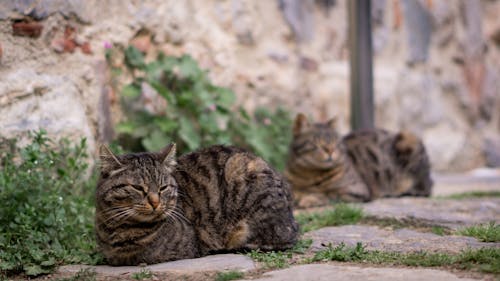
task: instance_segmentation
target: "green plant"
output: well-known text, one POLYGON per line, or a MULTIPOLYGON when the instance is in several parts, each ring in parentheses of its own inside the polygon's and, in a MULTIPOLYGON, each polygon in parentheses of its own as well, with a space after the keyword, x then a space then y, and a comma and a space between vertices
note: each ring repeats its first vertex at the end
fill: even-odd
POLYGON ((464 228, 457 231, 457 234, 460 235, 475 237, 480 241, 487 242, 500 242, 500 225, 493 222, 489 222, 491 223, 473 226, 464 228))
POLYGON ((125 51, 125 61, 133 78, 132 82, 124 86, 121 93, 126 120, 117 125, 116 129, 120 135, 119 139, 124 148, 135 151, 144 150, 154 151, 163 148, 168 142, 176 142, 180 154, 211 144, 234 144, 249 148, 280 169, 284 167, 284 161, 290 139, 291 117, 287 111, 279 109, 274 112, 259 108, 252 116, 243 109, 235 110, 235 95, 230 89, 214 85, 210 80, 206 71, 200 69, 196 61, 189 56, 172 57, 161 54, 154 61, 146 63, 141 52, 130 46, 125 51))
POLYGON ((236 271, 226 271, 224 272, 218 272, 216 276, 216 281, 228 281, 233 280, 240 279, 244 277, 244 275, 242 272, 236 271))
POLYGON ((300 254, 304 254, 310 247, 312 245, 313 241, 312 239, 300 239, 296 244, 291 250, 294 253, 300 254))
POLYGON ((131 277, 136 280, 141 280, 148 279, 153 277, 153 273, 148 269, 142 269, 138 272, 132 273, 131 277))
POLYGON ((312 262, 330 261, 353 262, 372 264, 397 265, 424 267, 448 267, 465 270, 470 270, 496 274, 500 273, 500 248, 483 248, 474 250, 470 249, 465 250, 457 254, 420 252, 406 253, 393 252, 373 251, 366 250, 362 244, 358 242, 355 247, 348 247, 342 243, 334 248, 330 243, 327 248, 317 252, 312 258, 305 259, 305 263, 312 262))
POLYGON ((442 196, 436 198, 445 199, 462 199, 475 198, 479 198, 492 197, 490 198, 500 197, 500 191, 471 191, 473 192, 468 192, 456 194, 449 195, 447 196, 442 196))
POLYGON ((342 241, 337 247, 333 247, 331 243, 327 246, 327 248, 316 253, 312 259, 312 261, 357 261, 362 260, 367 253, 368 253, 362 243, 358 242, 355 247, 347 247, 342 241))
POLYGON ((31 135, 31 143, 23 148, 18 148, 13 140, 2 140, 0 146, 0 203, 0 274, 10 274, 23 272, 28 275, 36 275, 50 272, 55 266, 65 263, 82 263, 95 264, 101 260, 101 256, 96 253, 93 226, 94 209, 92 202, 95 178, 86 176, 88 169, 86 159, 86 143, 85 138, 74 146, 66 140, 55 142, 47 138, 44 130, 31 135))
POLYGON ((302 232, 306 232, 318 229, 327 226, 334 226, 351 224, 355 224, 360 221, 363 217, 362 209, 344 203, 340 203, 335 205, 335 209, 329 209, 322 212, 316 213, 303 213, 296 216, 296 219, 300 226, 302 232))
POLYGON ((265 267, 270 269, 279 268, 284 268, 289 266, 289 261, 292 257, 292 251, 277 251, 263 252, 259 250, 252 250, 248 255, 254 260, 264 263, 265 267))
POLYGON ((248 148, 268 161, 279 170, 283 170, 285 166, 285 161, 288 150, 288 145, 291 139, 291 117, 289 112, 279 107, 274 113, 264 108, 258 108, 254 113, 253 117, 249 115, 246 111, 240 108, 240 115, 233 114, 229 124, 230 132, 232 133, 231 140, 236 144, 248 148))
POLYGON ((446 231, 444 227, 440 226, 432 226, 431 228, 431 232, 437 235, 438 235, 442 236, 446 234, 446 231))

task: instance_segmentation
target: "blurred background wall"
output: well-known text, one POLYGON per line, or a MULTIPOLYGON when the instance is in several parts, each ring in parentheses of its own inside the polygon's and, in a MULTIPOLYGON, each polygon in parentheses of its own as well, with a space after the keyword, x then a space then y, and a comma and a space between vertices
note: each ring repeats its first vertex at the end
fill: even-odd
MULTIPOLYGON (((110 138, 112 125, 119 114, 117 95, 110 86, 109 72, 104 58, 105 48, 114 45, 127 46, 131 43, 149 55, 161 50, 168 55, 190 54, 207 70, 215 83, 232 88, 238 96, 238 102, 250 110, 258 106, 285 106, 293 112, 305 112, 319 121, 335 116, 339 116, 341 132, 349 131, 349 53, 347 41, 347 0, 291 0, 269 1, 237 0, 111 0, 107 1, 91 0, 0 0, 0 135, 4 137, 18 137, 28 130, 44 128, 52 135, 88 138, 91 151, 96 149, 96 143, 110 138)), ((439 171, 461 171, 483 166, 500 166, 500 1, 496 0, 372 0, 376 126, 390 129, 409 129, 421 135, 427 146, 434 168, 439 171)))

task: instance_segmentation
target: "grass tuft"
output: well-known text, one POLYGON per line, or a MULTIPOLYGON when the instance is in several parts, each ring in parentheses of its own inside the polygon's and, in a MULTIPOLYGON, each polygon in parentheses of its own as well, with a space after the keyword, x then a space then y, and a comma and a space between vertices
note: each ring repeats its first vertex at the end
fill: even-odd
POLYGON ((345 262, 352 261, 359 261, 363 259, 368 252, 365 249, 361 242, 358 242, 355 247, 346 247, 345 243, 340 243, 337 247, 333 247, 331 243, 330 243, 325 250, 320 251, 316 253, 312 259, 312 261, 341 261, 345 262))
POLYGON ((500 248, 483 248, 475 250, 467 249, 456 255, 444 253, 430 253, 426 252, 406 253, 375 251, 367 251, 359 241, 355 247, 347 247, 342 243, 336 247, 328 245, 326 249, 317 252, 314 257, 306 262, 330 261, 355 262, 390 265, 400 265, 422 267, 449 267, 458 269, 480 271, 486 273, 500 274, 500 248))
POLYGON ((354 207, 348 204, 341 203, 336 205, 334 209, 325 210, 325 211, 317 213, 305 213, 297 215, 296 218, 297 221, 301 227, 301 232, 303 233, 318 229, 324 227, 329 226, 333 226, 355 224, 359 222, 363 217, 363 212, 361 208, 354 207))
POLYGON ((454 194, 446 196, 441 196, 435 198, 446 199, 462 199, 477 198, 481 198, 490 197, 488 198, 500 197, 500 191, 471 191, 473 192, 468 192, 456 194, 454 194))
POLYGON ((289 262, 293 255, 291 251, 277 251, 263 252, 259 250, 253 250, 248 254, 253 260, 264 263, 264 267, 268 269, 285 268, 291 264, 289 262))
POLYGON ((237 271, 224 271, 226 272, 221 272, 217 273, 215 281, 228 281, 233 280, 240 279, 244 277, 244 273, 237 271))
POLYGON ((465 236, 469 236, 474 237, 483 242, 500 242, 500 225, 493 222, 489 222, 491 223, 474 226, 464 228, 457 231, 456 234, 465 236))
POLYGON ((136 272, 131 275, 132 278, 136 280, 141 280, 148 279, 152 277, 153 277, 153 273, 148 269, 141 269, 141 271, 140 272, 136 272))

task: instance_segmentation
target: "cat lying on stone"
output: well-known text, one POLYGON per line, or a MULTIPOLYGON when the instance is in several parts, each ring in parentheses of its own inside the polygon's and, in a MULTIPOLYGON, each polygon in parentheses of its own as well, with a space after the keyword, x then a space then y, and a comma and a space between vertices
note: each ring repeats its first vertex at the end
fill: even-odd
POLYGON ((175 145, 171 144, 159 153, 139 153, 116 156, 106 147, 101 148, 101 175, 96 191, 96 234, 99 247, 109 263, 113 265, 137 265, 143 263, 149 264, 188 258, 195 258, 219 251, 245 249, 280 250, 290 248, 296 243, 298 235, 298 226, 293 216, 292 209, 293 202, 290 188, 287 182, 263 160, 240 148, 223 146, 213 146, 175 158, 175 145))
POLYGON ((329 200, 338 200, 352 202, 367 201, 382 197, 417 196, 430 196, 433 182, 430 176, 430 163, 424 146, 421 140, 413 134, 408 132, 393 133, 380 129, 353 132, 344 137, 340 136, 335 127, 335 119, 322 123, 310 123, 305 115, 299 114, 294 121, 293 138, 289 151, 285 176, 291 184, 296 204, 300 207, 308 207, 328 204, 329 200))

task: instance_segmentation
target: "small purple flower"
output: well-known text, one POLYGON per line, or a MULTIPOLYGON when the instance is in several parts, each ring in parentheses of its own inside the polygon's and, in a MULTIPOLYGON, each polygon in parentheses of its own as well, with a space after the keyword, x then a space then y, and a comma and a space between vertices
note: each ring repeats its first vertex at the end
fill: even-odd
POLYGON ((214 104, 212 104, 208 106, 208 109, 212 112, 214 112, 216 109, 216 105, 214 104))
POLYGON ((269 118, 265 118, 263 121, 263 124, 267 126, 271 125, 272 122, 271 121, 269 118))
POLYGON ((113 44, 107 41, 105 41, 104 44, 104 48, 106 49, 110 49, 114 46, 111 45, 113 44))

